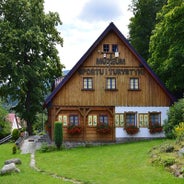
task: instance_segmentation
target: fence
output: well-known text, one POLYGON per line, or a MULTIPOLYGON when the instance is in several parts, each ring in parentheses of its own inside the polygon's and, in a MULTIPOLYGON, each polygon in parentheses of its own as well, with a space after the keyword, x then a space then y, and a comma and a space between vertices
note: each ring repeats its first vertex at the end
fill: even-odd
POLYGON ((0 140, 0 144, 2 144, 8 141, 12 138, 12 135, 11 134, 9 135, 4 138, 0 140))

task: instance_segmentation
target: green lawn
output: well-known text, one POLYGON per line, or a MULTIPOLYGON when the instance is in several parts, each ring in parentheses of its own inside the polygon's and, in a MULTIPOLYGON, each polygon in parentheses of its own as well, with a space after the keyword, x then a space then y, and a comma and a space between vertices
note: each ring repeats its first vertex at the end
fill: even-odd
POLYGON ((37 167, 42 170, 46 171, 47 174, 43 173, 37 172, 29 167, 30 158, 30 154, 24 155, 17 154, 12 156, 12 144, 0 145, 0 166, 2 166, 5 160, 10 158, 17 157, 21 159, 23 163, 19 167, 22 173, 3 176, 0 177, 0 184, 23 184, 27 183, 31 184, 66 183, 70 183, 50 176, 49 173, 55 174, 59 176, 63 176, 67 178, 72 178, 81 181, 82 183, 97 184, 167 184, 184 184, 184 179, 175 178, 174 176, 167 172, 164 168, 152 166, 149 161, 149 156, 148 152, 152 147, 160 144, 166 140, 154 140, 152 141, 146 141, 134 143, 121 144, 117 145, 102 146, 87 148, 78 148, 67 150, 53 152, 47 153, 43 153, 37 152, 35 158, 37 167))

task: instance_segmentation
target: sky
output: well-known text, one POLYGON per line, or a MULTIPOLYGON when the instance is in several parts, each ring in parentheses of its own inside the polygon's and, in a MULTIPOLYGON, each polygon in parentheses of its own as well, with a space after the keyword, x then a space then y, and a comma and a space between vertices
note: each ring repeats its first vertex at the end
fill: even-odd
POLYGON ((53 12, 58 12, 61 20, 62 21, 62 25, 58 27, 58 31, 62 34, 60 34, 63 39, 63 47, 58 46, 59 55, 61 62, 65 66, 65 70, 70 70, 74 66, 101 34, 111 22, 113 22, 127 39, 128 33, 128 26, 130 17, 132 17, 132 13, 129 9, 129 5, 131 4, 131 0, 51 0, 45 0, 45 9, 46 13, 50 11, 53 12))

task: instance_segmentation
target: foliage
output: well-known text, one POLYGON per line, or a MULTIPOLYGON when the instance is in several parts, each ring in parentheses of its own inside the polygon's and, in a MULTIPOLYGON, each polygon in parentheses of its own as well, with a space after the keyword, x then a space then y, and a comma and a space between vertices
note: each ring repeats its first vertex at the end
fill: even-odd
POLYGON ((62 123, 61 122, 57 122, 57 120, 54 124, 54 140, 56 145, 59 150, 61 146, 62 145, 63 137, 63 132, 62 123))
POLYGON ((45 121, 47 118, 46 112, 44 111, 41 113, 37 113, 36 117, 37 117, 33 124, 33 131, 34 133, 37 132, 45 131, 45 121))
POLYGON ((13 145, 12 150, 12 154, 16 154, 17 150, 17 149, 16 145, 13 145))
POLYGON ((149 58, 149 43, 152 30, 153 30, 156 23, 156 13, 160 11, 163 5, 166 4, 167 0, 132 0, 131 11, 133 12, 134 18, 133 16, 130 20, 130 24, 128 25, 129 31, 129 39, 134 48, 135 48, 142 57, 146 60, 149 58))
POLYGON ((180 122, 179 124, 174 127, 174 133, 176 137, 179 141, 184 140, 184 122, 180 122))
POLYGON ((167 138, 175 138, 174 129, 175 126, 179 124, 179 123, 184 121, 184 98, 181 99, 177 101, 179 102, 175 102, 169 109, 168 114, 168 119, 169 120, 165 121, 164 125, 163 129, 164 127, 165 134, 167 138))
POLYGON ((10 135, 11 129, 10 124, 7 120, 6 122, 6 117, 8 113, 2 106, 0 102, 0 139, 6 137, 9 133, 10 135))
POLYGON ((44 143, 40 146, 42 147, 38 150, 42 153, 45 153, 55 151, 56 149, 57 148, 53 145, 50 145, 46 143, 44 143))
POLYGON ((62 25, 58 13, 49 12, 47 15, 44 11, 44 0, 1 0, 0 3, 0 58, 0 94, 3 98, 12 102, 17 102, 13 108, 18 115, 27 122, 29 135, 32 135, 32 123, 35 122, 37 113, 42 111, 42 106, 44 99, 51 87, 51 83, 60 75, 63 67, 60 63, 56 46, 55 44, 62 45, 63 41, 56 27, 62 25))
POLYGON ((180 150, 183 148, 184 142, 180 142, 179 144, 176 142, 172 141, 167 141, 160 145, 158 145, 152 148, 149 153, 150 153, 150 159, 151 163, 158 166, 162 166, 164 167, 174 175, 178 177, 184 177, 183 167, 184 161, 184 157, 181 157, 179 154, 178 150, 180 150))
POLYGON ((139 128, 137 126, 133 125, 126 125, 124 128, 128 134, 133 135, 138 133, 139 132, 139 128))
POLYGON ((71 125, 67 127, 67 130, 68 134, 74 135, 79 134, 81 134, 82 130, 81 126, 73 125, 71 125))
POLYGON ((150 122, 149 131, 151 134, 158 133, 162 132, 163 130, 162 126, 158 123, 152 124, 150 122))
POLYGON ((17 129, 13 129, 12 134, 12 140, 16 141, 20 136, 20 131, 17 129))
POLYGON ((96 129, 97 132, 103 134, 110 134, 111 132, 111 126, 109 124, 103 123, 98 123, 96 129))
POLYGON ((184 22, 184 4, 183 0, 169 0, 167 5, 163 6, 161 12, 157 14, 157 19, 158 23, 156 25, 152 35, 150 39, 150 48, 149 46, 150 53, 150 57, 148 61, 152 68, 165 84, 166 84, 167 88, 177 96, 182 97, 184 88, 184 74, 183 76, 184 71, 184 67, 183 63, 184 57, 184 38, 183 34, 184 34, 183 30, 184 22))

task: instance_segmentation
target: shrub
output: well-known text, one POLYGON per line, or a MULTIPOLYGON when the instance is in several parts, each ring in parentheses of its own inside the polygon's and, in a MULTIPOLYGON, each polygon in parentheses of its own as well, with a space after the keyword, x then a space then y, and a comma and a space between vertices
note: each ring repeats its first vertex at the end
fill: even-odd
POLYGON ((176 137, 179 141, 182 141, 184 138, 184 122, 180 122, 178 126, 177 124, 174 128, 174 133, 176 137))
POLYGON ((12 148, 12 154, 16 154, 17 150, 17 148, 15 144, 12 148))
POLYGON ((56 145, 59 150, 62 144, 63 138, 63 133, 62 124, 63 123, 59 122, 56 121, 54 125, 54 140, 56 145))
POLYGON ((42 147, 38 150, 42 153, 51 152, 56 150, 56 147, 53 145, 49 145, 46 143, 44 143, 40 146, 42 147))
POLYGON ((17 129, 13 129, 12 134, 12 138, 15 142, 19 137, 20 135, 20 131, 17 129))
POLYGON ((180 123, 180 122, 184 122, 184 98, 180 99, 177 103, 176 101, 169 109, 168 115, 168 119, 165 123, 163 129, 164 127, 165 134, 167 138, 175 138, 174 129, 174 127, 180 123))

